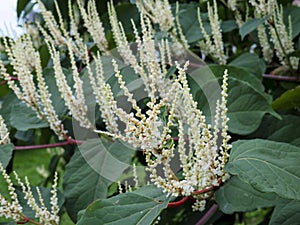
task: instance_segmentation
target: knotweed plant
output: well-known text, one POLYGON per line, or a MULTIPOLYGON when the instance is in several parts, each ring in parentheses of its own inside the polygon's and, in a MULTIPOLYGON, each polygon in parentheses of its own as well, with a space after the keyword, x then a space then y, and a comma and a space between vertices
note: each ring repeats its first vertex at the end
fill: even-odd
MULTIPOLYGON (((72 117, 79 122, 80 126, 127 142, 143 151, 151 181, 169 195, 178 196, 194 196, 212 190, 226 180, 228 176, 224 171, 224 166, 228 160, 230 148, 227 121, 227 71, 224 72, 222 88, 222 99, 217 102, 214 124, 209 125, 190 92, 187 76, 189 61, 179 64, 172 54, 172 45, 178 46, 179 42, 172 43, 165 39, 155 42, 155 32, 151 22, 158 23, 161 29, 166 32, 174 26, 175 20, 172 14, 168 1, 152 1, 139 2, 138 6, 141 12, 140 20, 141 36, 137 30, 136 24, 132 23, 137 48, 137 52, 133 52, 127 40, 123 26, 118 20, 113 4, 108 4, 109 17, 118 52, 126 63, 140 76, 149 99, 145 113, 139 106, 137 101, 127 87, 117 61, 113 59, 112 64, 118 83, 133 111, 129 113, 119 106, 110 86, 105 80, 102 61, 100 52, 107 55, 107 42, 103 35, 104 31, 93 1, 88 4, 87 13, 78 0, 80 12, 83 16, 84 24, 100 50, 93 58, 94 66, 90 61, 88 49, 78 34, 72 9, 69 2, 72 33, 66 30, 57 6, 59 23, 56 22, 52 14, 38 0, 46 25, 46 29, 38 25, 40 31, 44 35, 53 64, 54 74, 57 86, 61 96, 72 117), (82 80, 76 64, 76 58, 81 59, 85 66, 91 86, 106 126, 106 130, 96 130, 92 122, 88 119, 82 80), (62 54, 60 50, 63 46, 66 51, 70 61, 74 86, 70 87, 60 61, 62 54), (175 154, 179 154, 179 164, 182 171, 182 178, 178 177, 172 166, 175 154), (169 66, 175 66, 178 72, 168 79, 167 75, 169 66), (175 144, 172 135, 174 127, 179 131, 178 142, 175 144), (162 16, 156 16, 159 8, 162 16), (163 167, 162 171, 158 171, 158 167, 163 167), (166 114, 162 115, 164 110, 166 114)), ((68 133, 65 129, 53 106, 48 88, 42 73, 40 57, 30 37, 26 34, 15 40, 5 39, 6 52, 14 70, 15 79, 11 79, 3 63, 0 64, 3 77, 19 99, 36 112, 39 118, 47 121, 54 132, 61 140, 68 139, 68 133), (33 81, 36 75, 37 84, 33 81)), ((38 218, 49 218, 40 222, 57 221, 57 208, 53 208, 51 213, 45 211, 41 198, 42 211, 32 197, 27 179, 25 185, 16 177, 20 186, 27 197, 29 205, 36 211, 38 218)), ((216 2, 213 8, 208 7, 211 23, 215 25, 213 29, 215 56, 222 63, 226 63, 220 34, 219 21, 216 12, 216 2)), ((205 205, 204 201, 209 195, 199 197, 194 207, 203 210, 205 205)), ((22 219, 21 208, 17 207, 13 215, 18 220, 22 219)), ((16 197, 12 202, 19 206, 16 197)), ((182 49, 188 45, 183 44, 182 49)), ((9 204, 3 200, 3 204, 9 204)), ((8 184, 12 186, 8 179, 8 184)))
MULTIPOLYGON (((237 220, 236 212, 245 212, 260 207, 270 207, 266 213, 275 212, 269 224, 281 224, 286 215, 283 209, 287 202, 292 210, 299 208, 298 180, 299 149, 294 136, 288 137, 298 126, 299 105, 296 97, 299 90, 299 29, 295 28, 300 10, 290 2, 279 5, 276 0, 218 1, 183 2, 173 3, 167 0, 110 1, 104 1, 86 0, 53 1, 52 10, 48 1, 36 0, 40 15, 39 22, 26 23, 26 32, 15 38, 0 37, 0 86, 4 87, 0 92, 0 171, 7 190, 0 190, 0 217, 22 223, 59 225, 59 211, 66 211, 75 224, 153 224, 161 216, 159 223, 180 224, 194 211, 198 211, 198 224, 204 224, 220 216, 218 209, 237 220), (54 183, 51 189, 32 187, 27 178, 23 180, 13 171, 21 150, 46 149, 57 148, 51 160, 48 173, 40 161, 36 173, 42 176, 46 183, 54 178, 54 183), (185 207, 162 214, 163 209, 179 206, 189 200, 193 203, 192 207, 185 207), (64 191, 63 210, 58 209, 63 202, 56 190, 61 185, 64 191), (278 115, 273 109, 283 110, 282 121, 274 121, 278 115), (63 173, 62 185, 58 183, 58 175, 55 171, 63 173), (272 99, 291 87, 278 101, 272 99), (218 63, 213 65, 207 65, 199 59, 199 54, 209 63, 218 63), (273 82, 265 82, 266 78, 277 79, 273 82), (294 17, 284 18, 287 11, 294 17), (282 129, 287 135, 279 135, 282 129), (263 130, 267 123, 268 129, 263 130)), ((18 4, 18 9, 24 4, 18 4)))

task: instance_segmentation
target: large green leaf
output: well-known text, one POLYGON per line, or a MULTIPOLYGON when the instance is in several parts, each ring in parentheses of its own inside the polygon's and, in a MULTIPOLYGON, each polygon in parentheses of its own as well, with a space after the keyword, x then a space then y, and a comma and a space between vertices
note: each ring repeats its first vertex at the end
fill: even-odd
POLYGON ((209 68, 214 75, 218 78, 222 78, 222 77, 226 68, 230 77, 246 82, 253 88, 260 92, 262 94, 264 94, 264 87, 261 80, 253 73, 251 73, 247 67, 251 65, 242 65, 243 62, 240 61, 239 63, 227 65, 213 65, 209 66, 209 68))
POLYGON ((7 144, 3 145, 0 145, 0 161, 3 167, 6 168, 6 167, 11 159, 12 158, 12 154, 14 149, 14 145, 12 144, 7 144))
POLYGON ((118 195, 114 197, 108 199, 98 200, 93 203, 87 208, 77 224, 79 225, 94 224, 100 224, 123 225, 123 224, 130 225, 147 225, 152 224, 155 219, 156 219, 163 209, 167 207, 169 201, 165 193, 161 192, 163 191, 152 185, 150 186, 145 186, 133 192, 118 195))
POLYGON ((274 141, 283 142, 289 143, 297 146, 300 147, 300 137, 298 133, 299 132, 295 132, 300 126, 300 120, 299 116, 289 115, 283 115, 281 120, 280 118, 280 120, 269 115, 266 115, 263 119, 259 129, 249 136, 249 138, 255 138, 266 139, 274 141))
MULTIPOLYGON (((267 113, 277 116, 271 107, 269 102, 270 98, 264 93, 259 91, 247 83, 238 79, 231 77, 230 76, 228 84, 228 101, 227 105, 228 109, 228 113, 227 114, 230 119, 228 123, 230 132, 238 134, 243 135, 249 134, 255 131, 259 126, 264 115, 267 113)), ((212 80, 201 87, 197 86, 198 81, 192 80, 191 85, 192 91, 199 106, 203 111, 207 117, 207 121, 211 123, 213 122, 212 118, 210 117, 211 113, 211 109, 214 112, 215 103, 217 99, 220 99, 220 87, 217 82, 212 80)), ((200 79, 203 74, 199 74, 199 77, 195 77, 200 79)))
POLYGON ((266 66, 264 60, 260 59, 258 56, 258 55, 251 53, 244 53, 229 63, 229 65, 230 65, 245 69, 248 73, 250 73, 255 76, 261 81, 262 80, 262 76, 266 69, 266 66))
MULTIPOLYGON (((189 5, 184 5, 180 6, 179 15, 178 14, 180 24, 183 32, 188 42, 189 43, 193 43, 203 38, 203 36, 198 20, 197 10, 197 6, 193 5, 196 7, 187 6, 189 5)), ((201 17, 203 22, 203 25, 207 33, 210 34, 211 32, 211 28, 208 21, 207 13, 201 13, 201 17)))
POLYGON ((273 192, 284 198, 295 199, 299 200, 300 198, 299 186, 300 180, 300 166, 299 162, 300 154, 300 148, 290 144, 258 139, 246 140, 234 142, 232 148, 229 161, 225 168, 228 172, 234 175, 238 175, 241 179, 250 184, 255 188, 263 192, 273 192))
POLYGON ((253 210, 262 207, 267 207, 274 206, 279 198, 277 194, 271 193, 267 193, 261 192, 255 189, 249 184, 243 181, 236 176, 234 176, 229 179, 215 194, 215 199, 219 206, 221 211, 225 213, 230 214, 234 212, 244 212, 253 210))
POLYGON ((48 127, 48 123, 43 120, 42 120, 37 117, 37 113, 32 109, 28 107, 25 103, 20 103, 13 105, 13 106, 11 110, 10 121, 11 126, 15 127, 18 130, 25 131, 30 129, 34 129, 48 127))
POLYGON ((293 108, 299 109, 300 105, 300 86, 297 86, 295 89, 289 90, 282 94, 280 97, 273 101, 272 106, 275 110, 284 110, 295 109, 293 108))
POLYGON ((277 204, 271 218, 270 225, 286 225, 299 224, 300 218, 300 201, 294 200, 283 200, 278 203, 277 204))
POLYGON ((77 221, 77 213, 88 206, 92 202, 97 199, 106 198, 107 196, 107 187, 113 182, 123 173, 130 163, 133 152, 131 148, 118 141, 112 142, 102 140, 97 138, 88 140, 77 149, 66 168, 63 185, 65 192, 64 192, 66 200, 66 209, 73 221, 77 221))
POLYGON ((258 18, 250 19, 245 23, 241 27, 239 32, 243 40, 245 36, 253 31, 260 25, 264 23, 268 17, 264 17, 262 18, 258 18))

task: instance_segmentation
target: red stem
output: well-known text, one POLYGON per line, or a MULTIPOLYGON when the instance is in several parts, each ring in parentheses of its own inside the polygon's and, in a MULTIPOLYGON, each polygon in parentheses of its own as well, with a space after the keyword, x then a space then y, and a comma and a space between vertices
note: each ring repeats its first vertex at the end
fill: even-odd
MULTIPOLYGON (((184 197, 180 200, 175 202, 172 202, 168 203, 168 208, 172 208, 177 207, 182 205, 190 198, 192 197, 190 196, 186 196, 184 197)), ((206 193, 212 191, 217 187, 215 186, 211 186, 211 187, 200 190, 197 190, 191 193, 191 195, 197 195, 206 193)))
POLYGON ((205 214, 195 225, 202 225, 206 224, 209 219, 216 213, 218 209, 218 205, 217 204, 213 204, 210 208, 205 214))
POLYGON ((172 202, 168 203, 168 208, 172 208, 180 206, 184 204, 184 203, 190 198, 186 196, 184 197, 180 200, 175 202, 172 202))
POLYGON ((299 81, 299 78, 294 76, 283 76, 279 75, 267 74, 263 74, 263 78, 273 79, 275 80, 290 81, 299 81))
POLYGON ((65 141, 51 144, 36 145, 30 146, 16 146, 15 145, 14 150, 28 150, 39 149, 52 148, 59 147, 63 146, 70 145, 82 144, 84 142, 80 140, 75 140, 71 138, 70 138, 65 141))
MULTIPOLYGON (((5 80, 0 82, 0 86, 5 84, 9 81, 5 80)), ((10 76, 10 78, 9 76, 10 80, 18 80, 18 78, 16 77, 10 76)))
POLYGON ((195 190, 197 191, 192 192, 192 196, 193 195, 203 194, 214 190, 215 188, 215 186, 211 186, 211 187, 200 190, 195 190))
POLYGON ((18 221, 17 224, 25 224, 29 222, 29 218, 25 217, 24 217, 23 221, 18 221))

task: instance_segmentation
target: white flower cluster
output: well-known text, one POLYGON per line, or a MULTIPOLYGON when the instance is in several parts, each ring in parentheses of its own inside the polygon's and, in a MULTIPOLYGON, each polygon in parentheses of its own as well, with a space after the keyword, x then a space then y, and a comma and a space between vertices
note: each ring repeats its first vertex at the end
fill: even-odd
MULTIPOLYGON (((161 29, 167 31, 175 25, 168 0, 145 1, 137 3, 141 10, 141 36, 133 22, 133 28, 136 41, 135 46, 137 50, 136 55, 127 40, 122 24, 118 21, 115 9, 112 4, 108 4, 109 17, 115 42, 122 59, 140 76, 149 99, 143 111, 139 106, 134 96, 127 87, 122 73, 119 68, 120 61, 112 60, 112 64, 119 86, 132 109, 130 113, 118 105, 110 85, 106 82, 100 52, 94 57, 95 71, 90 63, 88 49, 81 41, 76 30, 73 36, 65 30, 60 13, 58 25, 54 19, 53 15, 45 9, 40 0, 38 0, 47 26, 52 36, 40 27, 40 30, 45 37, 53 64, 57 87, 70 113, 83 127, 95 130, 87 115, 87 108, 83 88, 83 82, 76 65, 76 57, 83 60, 96 101, 100 105, 101 114, 107 127, 107 131, 97 131, 127 142, 143 150, 150 174, 151 181, 170 195, 179 196, 185 196, 196 195, 219 185, 226 180, 228 175, 224 171, 224 166, 228 160, 230 148, 227 121, 227 71, 224 72, 221 99, 217 102, 214 125, 207 124, 205 117, 198 107, 191 94, 187 78, 187 73, 189 62, 174 62, 171 44, 167 38, 156 44, 154 31, 151 21, 159 24, 161 29), (61 54, 59 45, 63 45, 67 50, 70 61, 74 86, 70 87, 60 61, 61 54), (172 167, 173 162, 180 164, 182 172, 182 179, 178 176, 172 167), (174 144, 172 135, 175 129, 178 134, 178 144, 174 144), (168 66, 175 66, 178 72, 170 75, 168 70, 168 66), (174 158, 179 153, 179 159, 174 158)), ((66 133, 51 103, 51 95, 48 91, 42 72, 39 55, 34 49, 28 37, 24 36, 20 41, 7 43, 8 55, 16 71, 21 72, 18 76, 20 84, 14 83, 6 72, 4 64, 0 64, 2 73, 17 96, 37 111, 39 115, 48 121, 52 129, 61 139, 65 138, 66 133), (23 56, 25 49, 33 60, 27 65, 23 56), (36 71, 38 84, 34 86, 32 71, 36 71)), ((212 29, 213 43, 204 30, 201 19, 198 19, 207 43, 214 51, 210 53, 222 64, 226 63, 216 3, 212 7, 208 6, 208 13, 212 29)), ((42 199, 40 197, 40 207, 32 197, 28 180, 24 184, 16 177, 25 195, 29 205, 37 212, 37 217, 43 218, 47 221, 59 221, 56 217, 58 211, 56 193, 53 192, 51 213, 45 209, 42 199)), ((88 7, 88 12, 83 11, 83 5, 78 3, 86 25, 92 37, 98 32, 103 32, 101 21, 96 22, 98 27, 91 27, 93 23, 90 18, 97 17, 94 1, 88 7)), ((105 54, 106 44, 101 36, 96 42, 100 50, 105 54)), ((185 49, 176 39, 171 38, 177 49, 185 49)), ((195 206, 202 209, 204 199, 200 199, 195 206)), ((74 24, 76 20, 71 18, 74 24)))
MULTIPOLYGON (((111 133, 110 135, 123 140, 143 150, 150 174, 151 181, 168 193, 175 196, 185 196, 196 195, 198 190, 205 190, 209 191, 212 187, 218 186, 229 177, 224 171, 224 167, 229 157, 228 153, 231 147, 228 143, 230 139, 227 122, 228 122, 226 102, 227 102, 227 83, 228 75, 226 70, 224 73, 221 96, 223 98, 217 103, 215 117, 214 126, 208 125, 203 114, 198 108, 197 103, 193 100, 187 80, 188 61, 183 67, 176 62, 178 73, 174 78, 169 80, 165 76, 166 70, 163 63, 167 61, 172 65, 172 59, 169 59, 169 45, 165 42, 161 46, 159 54, 154 54, 153 45, 153 35, 150 28, 142 30, 143 37, 137 37, 137 42, 138 49, 142 49, 139 53, 141 65, 137 64, 137 58, 130 66, 137 71, 142 71, 146 78, 141 77, 144 81, 150 100, 147 104, 147 109, 145 113, 142 112, 132 94, 127 88, 117 64, 116 61, 113 61, 115 75, 123 92, 135 113, 131 112, 126 112, 121 108, 118 107, 116 102, 112 99, 105 101, 107 105, 102 107, 121 122, 125 124, 126 129, 122 132, 111 133), (171 166, 178 151, 179 157, 179 163, 182 170, 182 179, 178 179, 171 166), (177 127, 179 134, 178 146, 174 145, 171 135, 172 132, 171 127, 177 127), (161 84, 168 84, 167 90, 162 88, 161 84), (159 166, 163 168, 163 172, 158 171, 159 166), (162 117, 164 111, 169 112, 162 117), (161 56, 161 60, 156 59, 161 56), (158 62, 163 64, 161 67, 158 62), (149 51, 142 51, 146 49, 149 51)), ((111 88, 106 86, 107 96, 112 96, 111 88)), ((122 41, 129 45, 124 37, 122 41)), ((104 83, 103 76, 101 76, 102 81, 99 83, 104 83)), ((134 55, 129 52, 130 57, 134 55)), ((142 21, 142 28, 145 23, 142 21)), ((118 50, 122 52, 123 48, 118 50)))
POLYGON ((221 64, 226 64, 226 58, 227 58, 224 52, 224 49, 222 37, 222 31, 220 27, 220 22, 218 14, 218 10, 216 1, 214 0, 213 5, 213 7, 210 6, 209 1, 207 7, 208 12, 208 16, 210 23, 212 35, 211 34, 212 38, 210 37, 204 27, 203 22, 201 16, 200 10, 198 7, 198 21, 200 25, 201 31, 203 35, 204 39, 204 41, 200 42, 200 47, 204 54, 209 54, 213 57, 221 64))
MULTIPOLYGON (((150 21, 154 8, 164 4, 164 8, 168 8, 168 1, 152 1, 146 1, 148 4, 139 7, 145 7, 144 11, 146 15, 141 14, 141 20, 142 36, 140 36, 133 23, 133 27, 136 40, 137 55, 133 51, 127 40, 122 24, 118 21, 115 9, 112 4, 108 5, 109 16, 115 41, 119 52, 125 61, 143 80, 149 99, 146 112, 142 112, 133 95, 128 89, 116 61, 112 62, 116 78, 123 93, 134 112, 127 112, 117 104, 110 86, 105 81, 102 62, 99 53, 95 58, 96 74, 94 74, 87 56, 87 49, 84 50, 86 67, 92 88, 106 124, 108 132, 104 131, 96 131, 101 133, 105 133, 122 140, 142 149, 145 155, 152 182, 170 194, 176 196, 180 195, 189 196, 200 190, 217 186, 227 178, 223 168, 228 159, 228 152, 231 146, 227 143, 230 138, 228 134, 226 101, 227 97, 227 72, 224 73, 222 89, 222 99, 217 105, 217 109, 214 128, 207 124, 204 115, 199 109, 190 92, 186 76, 188 63, 182 66, 176 62, 178 74, 174 74, 172 79, 166 78, 167 72, 167 65, 174 65, 169 42, 165 40, 159 43, 158 49, 154 40, 154 31, 150 21), (180 164, 183 171, 183 179, 178 179, 171 167, 177 147, 178 149, 180 164), (179 134, 178 146, 173 144, 171 127, 177 127, 179 134), (121 130, 117 121, 125 125, 125 129, 121 130), (159 166, 163 166, 163 175, 157 170, 159 166)), ((73 45, 67 43, 75 84, 75 96, 68 85, 59 61, 59 52, 51 45, 51 51, 58 87, 72 115, 84 126, 88 121, 84 122, 86 117, 86 111, 82 91, 82 84, 75 66, 73 45)), ((222 63, 226 62, 222 43, 219 22, 216 9, 216 2, 214 2, 214 8, 208 7, 214 41, 214 45, 217 52, 216 56, 222 63)), ((168 26, 159 24, 163 27, 168 26)))
POLYGON ((19 202, 16 192, 10 177, 6 172, 1 163, 0 164, 0 171, 8 186, 10 201, 6 198, 0 194, 0 217, 4 217, 8 219, 12 219, 18 222, 26 221, 33 222, 36 224, 51 225, 58 225, 60 220, 58 214, 59 210, 57 194, 57 187, 58 177, 56 172, 55 174, 54 183, 52 187, 51 194, 50 203, 52 207, 50 212, 46 207, 40 191, 37 187, 36 189, 39 199, 39 203, 37 203, 32 193, 30 184, 26 176, 25 179, 25 185, 21 180, 15 172, 14 173, 15 178, 17 182, 20 186, 24 194, 24 198, 27 202, 28 206, 36 213, 34 218, 30 218, 26 217, 23 213, 23 209, 19 202), (34 221, 38 219, 39 222, 34 221))
POLYGON ((155 24, 159 24, 161 30, 167 32, 174 28, 175 28, 174 20, 171 9, 171 6, 168 0, 145 0, 147 1, 138 0, 136 4, 140 11, 148 16, 155 24))
POLYGON ((165 33, 164 35, 169 35, 172 40, 177 48, 174 52, 181 54, 184 52, 184 49, 188 49, 189 47, 188 43, 184 35, 179 19, 179 5, 177 1, 176 6, 175 18, 173 15, 170 4, 168 0, 137 0, 136 4, 141 14, 151 20, 155 24, 159 25, 161 31, 165 33))
POLYGON ((249 3, 254 7, 255 7, 256 12, 263 16, 265 16, 272 15, 274 11, 275 7, 275 6, 277 3, 277 1, 275 0, 249 0, 249 3))
POLYGON ((290 64, 292 68, 296 70, 298 68, 299 60, 297 57, 287 57, 287 55, 295 51, 293 42, 292 29, 291 22, 291 18, 289 15, 289 33, 287 30, 287 26, 284 24, 283 19, 283 12, 282 5, 280 8, 277 4, 274 10, 274 12, 273 19, 274 25, 270 27, 271 40, 273 43, 276 50, 276 54, 282 64, 285 65, 289 66, 289 63, 290 64))
POLYGON ((269 15, 270 17, 265 24, 261 24, 258 28, 258 37, 262 50, 264 58, 267 62, 271 61, 275 52, 281 64, 291 68, 292 69, 297 70, 299 62, 298 58, 294 57, 288 57, 289 54, 295 51, 293 42, 292 29, 291 19, 289 15, 288 22, 289 20, 288 29, 284 22, 282 6, 279 6, 276 1, 267 1, 269 2, 261 1, 258 2, 254 1, 249 1, 252 5, 257 7, 257 10, 254 16, 260 18, 264 16, 269 15), (271 49, 271 42, 273 47, 271 49))
MULTIPOLYGON (((102 52, 107 52, 108 48, 108 43, 106 39, 102 21, 101 21, 97 11, 95 1, 88 1, 87 9, 87 13, 84 9, 84 7, 80 1, 81 0, 77 0, 78 6, 84 21, 84 25, 88 30, 88 31, 91 35, 94 41, 102 52)), ((70 5, 69 8, 71 8, 70 5)), ((71 14, 73 13, 68 13, 71 14)))
POLYGON ((22 219, 22 212, 23 208, 22 207, 19 203, 17 196, 15 192, 15 189, 12 182, 10 178, 4 169, 1 163, 0 164, 0 172, 5 180, 8 186, 9 195, 11 200, 9 201, 3 196, 0 193, 0 217, 4 217, 3 216, 8 219, 10 218, 16 221, 18 221, 22 219))
POLYGON ((61 121, 58 117, 52 104, 51 95, 48 90, 43 74, 39 52, 33 48, 33 44, 30 38, 27 34, 24 34, 14 42, 13 40, 4 38, 4 42, 7 54, 14 71, 14 77, 12 77, 8 74, 4 64, 0 59, 1 74, 7 82, 11 90, 13 90, 16 96, 36 112, 38 117, 45 120, 49 123, 51 128, 58 136, 61 140, 65 139, 66 132, 61 121), (34 79, 35 73, 37 78, 37 85, 35 85, 34 79))
POLYGON ((4 120, 2 116, 0 114, 0 145, 5 144, 9 144, 10 142, 9 133, 7 128, 4 122, 4 120))

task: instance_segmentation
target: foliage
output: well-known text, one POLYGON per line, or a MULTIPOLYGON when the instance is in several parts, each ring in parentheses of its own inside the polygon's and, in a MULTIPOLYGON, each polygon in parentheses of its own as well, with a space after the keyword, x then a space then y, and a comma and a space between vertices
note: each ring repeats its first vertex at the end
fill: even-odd
MULTIPOLYGON (((40 185, 41 197, 33 190, 35 200, 43 198, 49 211, 51 194, 50 184, 58 170, 59 178, 58 207, 60 208, 61 224, 281 224, 297 225, 300 220, 300 196, 299 192, 300 172, 300 139, 298 130, 300 123, 299 53, 300 49, 300 9, 298 1, 188 1, 134 0, 102 1, 66 1, 42 0, 38 2, 18 0, 17 15, 24 22, 25 34, 20 38, 1 37, 0 85, 0 163, 12 177, 14 169, 21 175, 26 174, 32 181, 33 188, 40 185), (190 176, 202 173, 210 177, 188 190, 180 186, 190 176), (209 154, 209 147, 218 149, 209 166, 206 160, 209 154), (195 118, 201 109, 207 121, 197 123, 195 118), (199 124, 199 136, 194 135, 192 127, 199 124), (35 11, 35 4, 39 4, 41 11, 35 11), (249 223, 248 215, 254 215, 249 223), (167 179, 160 180, 164 173, 167 179), (165 77, 159 82, 161 73, 165 77), (184 153, 188 162, 184 163, 184 153), (47 153, 50 148, 55 150, 47 153)), ((17 180, 13 180, 24 215, 16 220, 18 223, 41 221, 27 205, 17 180), (27 218, 31 221, 17 220, 27 218)), ((10 195, 0 176, 0 200, 10 195)), ((17 224, 2 217, 0 224, 17 224)))

